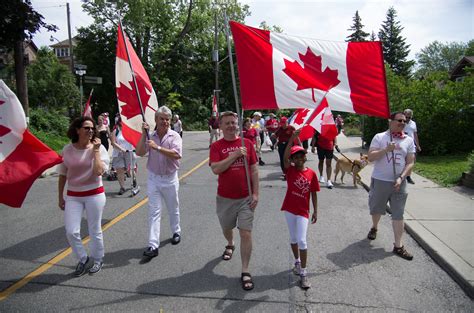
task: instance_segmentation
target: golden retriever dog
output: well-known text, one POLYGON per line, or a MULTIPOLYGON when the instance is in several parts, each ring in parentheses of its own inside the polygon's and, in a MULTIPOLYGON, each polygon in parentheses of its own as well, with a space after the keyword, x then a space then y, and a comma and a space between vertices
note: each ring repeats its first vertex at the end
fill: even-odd
POLYGON ((367 155, 360 153, 360 158, 353 161, 351 161, 345 157, 340 158, 334 157, 336 161, 336 165, 334 173, 335 173, 334 182, 336 182, 337 176, 341 170, 341 184, 344 184, 343 179, 346 172, 352 174, 353 178, 353 183, 354 187, 357 187, 357 182, 360 182, 361 177, 359 176, 359 172, 369 163, 367 155))

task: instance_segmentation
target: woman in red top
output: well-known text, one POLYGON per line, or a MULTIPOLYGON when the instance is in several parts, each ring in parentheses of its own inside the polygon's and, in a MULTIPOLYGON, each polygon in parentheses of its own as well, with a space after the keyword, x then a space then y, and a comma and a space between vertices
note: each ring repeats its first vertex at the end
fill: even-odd
POLYGON ((298 129, 291 137, 285 150, 284 156, 287 181, 287 192, 281 210, 284 211, 290 235, 290 244, 295 260, 295 265, 293 272, 301 277, 300 284, 301 288, 306 289, 310 288, 310 284, 307 278, 307 242, 306 242, 308 222, 310 210, 310 199, 311 197, 313 208, 313 213, 311 216, 311 223, 314 224, 317 220, 317 193, 320 189, 316 173, 311 168, 305 167, 306 157, 306 150, 298 145, 293 147, 293 142, 298 136, 300 131, 298 129))
MULTIPOLYGON (((273 138, 277 138, 278 142, 277 146, 280 159, 280 165, 283 173, 282 177, 285 181, 285 172, 286 172, 284 164, 284 153, 291 136, 292 136, 296 129, 292 126, 288 125, 288 118, 284 116, 280 118, 280 126, 277 130, 272 136, 273 138)), ((299 138, 297 138, 299 144, 302 144, 299 142, 299 138)))
POLYGON ((243 126, 243 137, 248 139, 251 140, 257 152, 258 159, 261 166, 265 164, 262 160, 261 157, 261 153, 258 148, 257 145, 257 138, 259 134, 256 128, 252 128, 252 122, 250 118, 246 118, 244 121, 243 126))

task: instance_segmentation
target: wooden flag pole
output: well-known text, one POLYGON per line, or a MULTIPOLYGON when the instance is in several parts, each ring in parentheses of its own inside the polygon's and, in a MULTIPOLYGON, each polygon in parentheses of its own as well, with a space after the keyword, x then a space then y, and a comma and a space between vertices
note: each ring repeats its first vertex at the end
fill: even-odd
MULTIPOLYGON (((224 16, 226 37, 227 43, 230 66, 232 78, 233 87, 235 103, 236 108, 236 112, 239 118, 239 128, 242 146, 245 147, 245 144, 243 134, 243 116, 241 114, 238 102, 238 94, 237 90, 233 59, 231 45, 230 40, 229 21, 226 13, 224 10, 224 16)), ((248 164, 247 160, 247 156, 244 155, 244 163, 246 174, 247 186, 248 186, 250 202, 252 201, 252 192, 250 178, 250 173, 248 164)), ((242 113, 243 115, 243 110, 242 113)))

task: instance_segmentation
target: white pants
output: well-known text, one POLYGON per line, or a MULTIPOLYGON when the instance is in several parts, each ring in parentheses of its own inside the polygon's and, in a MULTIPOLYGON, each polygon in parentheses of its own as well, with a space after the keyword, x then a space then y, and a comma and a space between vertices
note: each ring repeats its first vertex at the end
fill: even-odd
POLYGON ((158 175, 148 172, 148 182, 149 212, 148 216, 149 234, 148 246, 154 248, 158 248, 160 244, 160 226, 162 207, 162 199, 168 209, 171 233, 173 234, 181 232, 180 226, 179 203, 178 195, 179 187, 178 173, 177 170, 174 174, 168 175, 158 175))
POLYGON ((290 244, 298 244, 299 250, 307 250, 307 244, 306 237, 307 239, 308 218, 290 213, 291 212, 284 211, 284 212, 288 227, 290 236, 290 244))
POLYGON ((104 250, 103 237, 101 225, 102 214, 105 206, 106 200, 105 192, 100 194, 83 197, 79 197, 67 196, 65 202, 64 220, 65 222, 66 236, 74 254, 79 261, 84 262, 87 258, 87 253, 82 243, 81 234, 81 226, 82 214, 85 209, 87 219, 90 242, 90 255, 94 261, 101 262, 104 256, 104 250))

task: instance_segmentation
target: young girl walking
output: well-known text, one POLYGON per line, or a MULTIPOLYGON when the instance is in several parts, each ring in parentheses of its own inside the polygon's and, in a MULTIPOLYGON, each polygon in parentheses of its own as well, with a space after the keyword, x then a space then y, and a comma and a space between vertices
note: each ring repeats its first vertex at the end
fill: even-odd
POLYGON ((286 171, 287 185, 287 192, 281 210, 284 212, 288 227, 290 236, 290 244, 295 260, 295 265, 293 269, 293 273, 300 276, 300 288, 307 289, 311 287, 307 277, 307 230, 310 211, 310 197, 312 201, 313 211, 311 218, 311 223, 314 224, 317 220, 317 196, 316 192, 320 190, 318 179, 316 174, 311 168, 305 167, 306 157, 306 150, 302 147, 298 145, 294 146, 293 143, 298 138, 299 130, 292 135, 284 152, 284 166, 286 171))

